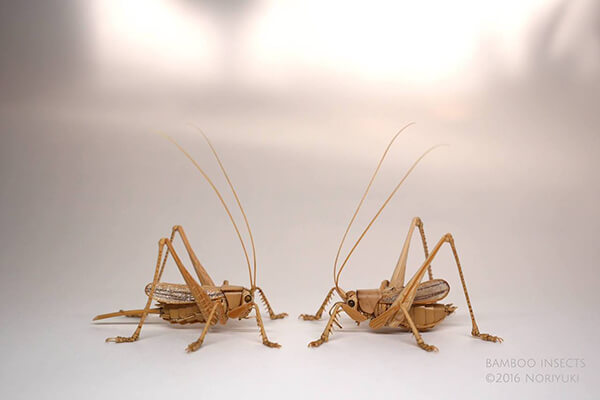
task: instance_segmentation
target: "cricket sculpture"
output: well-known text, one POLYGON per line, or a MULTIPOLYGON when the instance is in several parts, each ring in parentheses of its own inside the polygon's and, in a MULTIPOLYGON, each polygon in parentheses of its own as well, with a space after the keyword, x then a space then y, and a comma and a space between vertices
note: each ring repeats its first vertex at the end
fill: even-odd
POLYGON ((328 341, 333 329, 334 324, 341 328, 338 318, 339 314, 343 311, 358 324, 369 319, 370 328, 377 329, 385 326, 410 330, 414 335, 418 345, 426 351, 437 351, 437 347, 425 343, 420 332, 434 327, 455 311, 456 307, 451 304, 438 303, 446 297, 450 289, 449 285, 444 279, 433 279, 431 263, 443 245, 447 243, 451 248, 457 267, 472 322, 472 336, 491 342, 503 342, 500 337, 480 332, 475 319, 454 240, 451 234, 445 234, 429 252, 422 221, 417 217, 412 220, 408 233, 391 279, 383 281, 379 288, 345 291, 339 286, 340 275, 357 246, 411 172, 424 157, 437 146, 430 148, 416 160, 381 206, 376 214, 370 221, 338 268, 342 247, 349 231, 392 144, 410 124, 400 130, 389 142, 344 233, 335 258, 333 271, 334 287, 330 289, 318 311, 313 315, 303 314, 299 317, 305 320, 319 320, 336 291, 343 301, 335 303, 330 311, 330 317, 320 338, 309 343, 309 347, 317 347, 328 341), (409 246, 416 227, 419 231, 424 251, 425 260, 406 284, 405 275, 409 246), (429 279, 423 282, 426 271, 429 279))
POLYGON ((215 149, 207 137, 202 133, 218 163, 243 217, 250 241, 252 252, 252 268, 246 245, 231 212, 219 191, 212 181, 190 154, 173 139, 165 135, 194 165, 215 192, 224 208, 234 228, 242 247, 250 279, 250 287, 230 285, 226 279, 221 286, 215 284, 194 252, 182 227, 178 225, 173 227, 170 238, 160 238, 158 245, 158 256, 152 282, 145 287, 147 302, 143 309, 121 311, 95 316, 94 321, 118 316, 139 317, 140 321, 131 337, 108 337, 105 341, 120 343, 137 341, 148 314, 157 314, 163 319, 171 323, 180 324, 203 323, 204 327, 199 338, 187 347, 188 352, 195 351, 200 348, 210 327, 218 322, 224 325, 229 318, 247 318, 253 309, 263 344, 269 347, 278 348, 279 344, 269 340, 265 331, 259 308, 255 301, 255 294, 259 295, 267 310, 271 319, 285 318, 286 313, 276 314, 271 307, 263 291, 256 283, 256 258, 254 241, 247 217, 232 183, 215 149), (176 284, 160 282, 169 254, 183 277, 185 284, 176 284), (176 234, 180 237, 187 252, 192 265, 199 279, 199 284, 191 275, 183 264, 173 245, 176 234), (153 300, 157 303, 157 307, 151 308, 153 300))

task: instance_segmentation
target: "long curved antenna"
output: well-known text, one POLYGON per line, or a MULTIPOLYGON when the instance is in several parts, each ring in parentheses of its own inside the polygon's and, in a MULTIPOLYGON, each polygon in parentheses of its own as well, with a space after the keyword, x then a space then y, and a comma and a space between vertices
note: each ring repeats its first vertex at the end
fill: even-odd
POLYGON ((252 282, 252 275, 250 262, 247 250, 241 235, 238 227, 230 211, 221 194, 216 187, 212 181, 205 172, 187 151, 177 142, 172 138, 165 133, 159 132, 159 134, 168 140, 172 143, 193 163, 196 168, 203 176, 217 195, 227 214, 229 218, 232 223, 242 247, 247 264, 249 274, 250 278, 250 282, 252 282))
POLYGON ((215 149, 205 133, 199 128, 193 125, 202 135, 208 144, 219 165, 234 196, 237 204, 241 212, 250 238, 251 244, 253 263, 253 276, 254 274, 253 282, 251 278, 251 284, 252 288, 256 288, 256 278, 257 270, 256 257, 255 244, 250 226, 245 212, 243 208, 237 193, 215 149))
MULTIPOLYGON (((390 141, 378 163, 376 168, 367 186, 349 223, 345 231, 337 251, 334 263, 333 276, 335 281, 336 277, 336 273, 338 261, 343 245, 351 227, 370 189, 375 178, 378 173, 381 166, 387 154, 393 143, 396 139, 405 129, 414 124, 414 122, 411 122, 400 129, 394 136, 390 141)), ((336 288, 339 294, 341 295, 340 289, 336 284, 336 288)))
POLYGON ((335 278, 335 284, 337 288, 340 275, 349 259, 360 242, 373 224, 403 183, 421 160, 429 153, 435 149, 445 145, 437 145, 430 148, 421 155, 412 165, 385 201, 376 214, 371 220, 354 245, 344 260, 335 278))

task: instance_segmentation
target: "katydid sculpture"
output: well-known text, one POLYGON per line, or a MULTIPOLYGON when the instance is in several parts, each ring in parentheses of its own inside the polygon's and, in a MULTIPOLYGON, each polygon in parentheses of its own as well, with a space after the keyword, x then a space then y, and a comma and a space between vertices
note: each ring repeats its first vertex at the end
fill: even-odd
POLYGON ((390 280, 384 280, 379 288, 344 291, 338 284, 341 273, 360 242, 403 183, 419 162, 437 146, 429 149, 414 163, 388 197, 364 230, 339 267, 338 263, 343 244, 352 225, 392 144, 400 134, 409 124, 403 128, 392 138, 382 156, 352 217, 343 236, 335 258, 333 271, 334 287, 330 289, 318 311, 313 315, 303 314, 299 317, 305 320, 319 320, 328 304, 336 293, 341 297, 342 301, 335 303, 330 312, 330 317, 320 338, 309 343, 309 347, 317 347, 328 341, 333 329, 334 324, 341 328, 338 319, 339 314, 343 311, 358 324, 369 319, 370 328, 377 329, 385 326, 408 329, 413 333, 419 346, 426 351, 437 351, 437 347, 425 343, 420 332, 434 327, 455 311, 456 307, 451 304, 438 303, 446 297, 450 289, 449 283, 442 279, 433 279, 431 263, 445 243, 451 248, 458 271, 472 323, 472 335, 485 341, 502 342, 500 337, 480 332, 476 322, 453 236, 448 233, 443 236, 429 252, 422 221, 416 216, 412 221, 395 269, 390 280), (416 227, 418 229, 424 250, 425 259, 411 279, 405 283, 405 275, 410 243, 416 227), (427 271, 429 280, 422 281, 427 271))
POLYGON ((269 340, 265 331, 259 308, 255 301, 255 293, 259 294, 272 320, 283 318, 288 314, 276 314, 271 307, 262 289, 256 285, 256 259, 254 239, 244 210, 232 183, 215 149, 207 137, 202 133, 218 163, 221 170, 234 196, 245 223, 251 243, 253 264, 252 269, 247 249, 239 229, 225 201, 213 182, 187 151, 171 138, 165 135, 194 165, 215 192, 224 208, 234 228, 243 250, 250 278, 250 287, 234 286, 225 281, 219 287, 215 284, 194 252, 182 227, 178 225, 173 227, 170 238, 160 238, 157 260, 153 280, 144 288, 148 298, 144 309, 122 311, 95 316, 94 321, 119 316, 139 317, 140 321, 132 335, 128 337, 119 336, 106 339, 107 342, 123 343, 136 341, 148 314, 158 314, 163 319, 176 324, 205 323, 200 338, 187 347, 188 352, 194 351, 200 348, 210 327, 218 322, 225 324, 229 318, 246 318, 254 309, 259 330, 264 346, 279 348, 279 344, 269 340), (160 281, 169 255, 171 256, 184 280, 185 284, 164 283, 160 281), (179 234, 200 282, 196 281, 184 266, 173 245, 175 234, 179 234), (157 301, 157 307, 151 309, 152 301, 157 301))

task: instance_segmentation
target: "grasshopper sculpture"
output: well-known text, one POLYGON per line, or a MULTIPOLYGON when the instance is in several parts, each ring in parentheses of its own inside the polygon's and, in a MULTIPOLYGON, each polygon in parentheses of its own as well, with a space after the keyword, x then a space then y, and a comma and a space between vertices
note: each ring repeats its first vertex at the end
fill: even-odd
POLYGON ((283 318, 288 314, 275 314, 262 289, 256 285, 256 260, 254 239, 246 215, 232 183, 216 151, 207 137, 202 133, 218 163, 221 170, 233 194, 243 217, 250 239, 252 251, 252 269, 247 249, 238 227, 225 201, 213 182, 187 151, 171 138, 165 135, 194 165, 209 184, 218 197, 232 223, 243 250, 250 278, 250 288, 230 285, 228 281, 224 281, 220 287, 215 284, 195 254, 182 227, 178 225, 173 227, 170 238, 161 238, 158 244, 159 250, 153 280, 144 288, 148 298, 144 309, 122 311, 95 316, 94 321, 119 316, 139 317, 140 321, 131 337, 119 336, 105 339, 109 342, 123 343, 136 341, 148 314, 158 314, 163 319, 177 324, 205 323, 200 338, 187 347, 188 352, 195 351, 200 348, 210 327, 218 322, 225 324, 229 318, 246 318, 254 308, 263 344, 269 347, 279 348, 279 344, 268 340, 259 308, 255 301, 255 293, 258 292, 272 320, 283 318), (160 281, 169 254, 174 261, 186 284, 164 283, 160 281), (196 281, 184 266, 173 245, 176 234, 179 234, 200 282, 196 281), (151 308, 153 300, 159 304, 156 308, 151 308))
POLYGON ((392 138, 382 156, 350 221, 343 236, 336 255, 333 272, 334 280, 334 287, 330 289, 319 309, 314 315, 303 314, 299 317, 305 320, 319 320, 336 291, 343 301, 335 303, 330 312, 330 317, 320 338, 309 343, 309 347, 317 347, 328 341, 334 324, 341 328, 338 319, 339 313, 343 311, 358 324, 369 319, 369 326, 374 330, 385 326, 405 328, 412 331, 419 346, 426 351, 437 351, 437 347, 425 343, 420 332, 434 327, 456 310, 452 304, 437 303, 448 295, 450 289, 449 285, 444 279, 433 279, 431 264, 434 258, 445 243, 450 245, 457 267, 472 322, 472 335, 486 341, 503 342, 500 337, 480 332, 475 319, 454 240, 451 234, 444 235, 429 252, 422 221, 417 217, 413 219, 396 266, 391 279, 383 281, 378 289, 343 291, 338 284, 340 275, 357 246, 411 172, 424 157, 437 146, 429 149, 414 163, 388 197, 364 230, 339 267, 338 263, 342 247, 349 231, 393 142, 410 124, 403 128, 392 138), (404 283, 409 247, 415 228, 418 228, 424 250, 425 260, 408 282, 404 283), (429 280, 422 282, 427 270, 429 280))

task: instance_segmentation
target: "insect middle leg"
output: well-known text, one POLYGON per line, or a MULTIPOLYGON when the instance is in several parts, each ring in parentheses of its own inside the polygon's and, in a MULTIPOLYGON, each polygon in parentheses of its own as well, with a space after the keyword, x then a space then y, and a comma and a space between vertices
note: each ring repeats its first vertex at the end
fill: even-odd
POLYGON ((215 303, 211 310, 211 311, 200 336, 197 340, 189 345, 186 349, 187 352, 192 352, 198 350, 201 346, 207 333, 210 326, 215 324, 217 320, 213 321, 215 316, 216 311, 219 304, 215 303))
POLYGON ((309 347, 317 347, 328 341, 329 337, 333 330, 333 324, 335 324, 340 327, 341 327, 337 319, 339 314, 342 310, 342 306, 344 303, 340 302, 335 304, 332 310, 331 315, 325 328, 321 336, 318 340, 313 341, 308 344, 309 347))
POLYGON ((418 345, 423 349, 429 352, 434 351, 438 352, 438 348, 432 345, 426 344, 422 338, 414 322, 410 316, 409 313, 404 306, 400 307, 405 319, 408 323, 416 340, 418 345))
POLYGON ((335 292, 335 287, 334 287, 330 289, 323 302, 317 311, 314 315, 308 314, 302 314, 298 317, 304 320, 319 320, 321 317, 327 306, 331 300, 335 292))

